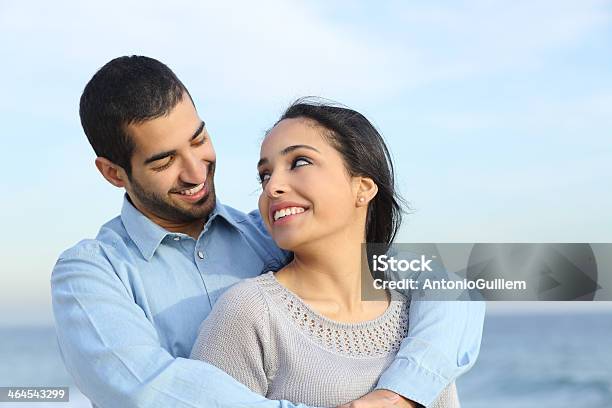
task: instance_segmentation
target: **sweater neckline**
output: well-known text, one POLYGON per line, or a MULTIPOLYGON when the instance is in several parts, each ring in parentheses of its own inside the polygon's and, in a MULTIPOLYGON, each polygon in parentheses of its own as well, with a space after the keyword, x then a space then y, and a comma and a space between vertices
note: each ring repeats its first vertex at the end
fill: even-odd
POLYGON ((302 307, 307 310, 312 317, 317 319, 334 328, 344 330, 353 330, 366 329, 380 326, 390 320, 393 315, 402 305, 402 301, 406 300, 405 296, 396 291, 387 291, 390 295, 390 300, 389 304, 383 313, 376 318, 359 322, 342 322, 331 319, 323 315, 308 304, 296 294, 276 280, 273 270, 261 275, 260 278, 282 292, 288 297, 296 302, 302 307))

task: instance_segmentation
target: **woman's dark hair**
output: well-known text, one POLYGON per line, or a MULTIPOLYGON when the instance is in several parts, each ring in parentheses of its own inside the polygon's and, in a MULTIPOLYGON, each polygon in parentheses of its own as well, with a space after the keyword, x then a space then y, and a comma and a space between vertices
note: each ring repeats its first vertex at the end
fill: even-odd
POLYGON ((312 120, 326 130, 323 134, 331 144, 342 156, 350 176, 361 176, 371 178, 378 187, 378 192, 368 206, 366 222, 366 242, 371 243, 384 244, 386 249, 393 241, 401 225, 403 198, 395 191, 394 170, 390 154, 382 137, 372 124, 360 113, 351 109, 317 98, 308 97, 298 99, 288 108, 276 123, 286 119, 301 118, 312 120))
POLYGON ((112 60, 99 69, 87 84, 80 98, 80 117, 82 126, 87 137, 97 156, 104 157, 123 168, 130 178, 131 172, 131 160, 135 144, 127 132, 127 125, 140 123, 166 115, 176 106, 185 93, 190 95, 184 85, 168 67, 155 59, 143 56, 123 56, 112 60))

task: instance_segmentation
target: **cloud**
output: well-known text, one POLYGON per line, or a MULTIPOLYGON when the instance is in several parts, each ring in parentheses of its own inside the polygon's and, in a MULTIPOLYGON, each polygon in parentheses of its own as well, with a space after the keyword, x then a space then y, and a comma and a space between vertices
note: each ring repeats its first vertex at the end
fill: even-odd
POLYGON ((341 100, 383 100, 413 89, 439 81, 464 79, 537 65, 552 50, 577 43, 611 19, 607 2, 596 0, 574 1, 562 0, 500 2, 470 1, 441 5, 397 2, 361 11, 370 14, 356 21, 330 16, 326 11, 329 7, 294 1, 271 0, 259 2, 242 1, 224 2, 185 0, 170 2, 155 1, 144 3, 115 0, 103 2, 78 2, 62 0, 55 2, 17 2, 1 5, 0 36, 8 40, 0 48, 5 58, 1 71, 13 79, 7 86, 18 103, 0 102, 4 108, 22 113, 33 112, 50 117, 74 118, 73 109, 68 115, 60 109, 77 99, 84 84, 95 70, 115 56, 134 53, 154 56, 168 63, 189 86, 216 103, 283 105, 292 98, 306 94, 322 95, 341 100))
POLYGON ((532 69, 556 51, 568 49, 579 44, 598 30, 609 25, 612 16, 609 2, 602 0, 587 0, 578 2, 570 0, 504 1, 472 0, 441 5, 429 2, 394 15, 402 24, 388 24, 393 27, 402 27, 396 34, 407 46, 416 50, 423 63, 429 70, 431 79, 456 79, 486 74, 505 74, 511 71, 532 69))
POLYGON ((114 0, 102 3, 82 2, 25 3, 5 7, 2 11, 0 35, 13 41, 3 46, 2 53, 12 57, 4 68, 23 81, 32 81, 50 91, 63 89, 79 90, 93 71, 114 56, 134 53, 154 56, 166 62, 183 77, 188 77, 190 86, 200 88, 220 99, 270 102, 307 93, 337 95, 361 93, 372 95, 383 94, 395 88, 394 79, 399 73, 389 74, 395 56, 389 48, 371 41, 358 30, 345 29, 321 18, 304 3, 275 0, 260 2, 208 2, 190 1, 138 3, 114 0))

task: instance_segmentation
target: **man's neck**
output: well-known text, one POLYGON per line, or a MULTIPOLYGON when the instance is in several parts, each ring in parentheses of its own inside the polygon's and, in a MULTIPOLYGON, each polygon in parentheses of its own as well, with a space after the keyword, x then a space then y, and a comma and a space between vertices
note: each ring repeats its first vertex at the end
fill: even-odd
POLYGON ((191 223, 179 224, 170 224, 168 223, 164 224, 160 221, 155 220, 151 220, 163 228, 170 232, 178 233, 182 233, 188 235, 197 240, 202 231, 204 226, 206 222, 206 219, 195 221, 191 223))
POLYGON ((203 229, 206 222, 211 214, 202 219, 188 222, 177 222, 159 217, 136 203, 127 195, 126 195, 130 203, 147 218, 156 224, 168 231, 174 233, 180 233, 188 235, 197 240, 203 229))

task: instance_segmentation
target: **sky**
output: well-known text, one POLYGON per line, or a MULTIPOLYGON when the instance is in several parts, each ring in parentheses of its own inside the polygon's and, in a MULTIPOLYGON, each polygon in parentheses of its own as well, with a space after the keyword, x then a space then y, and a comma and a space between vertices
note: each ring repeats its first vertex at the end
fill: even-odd
MULTIPOLYGON (((49 277, 59 253, 82 239, 94 237, 101 224, 119 214, 123 192, 107 184, 94 168, 94 155, 80 127, 77 102, 86 83, 97 69, 116 56, 136 54, 154 57, 168 64, 188 87, 217 151, 216 187, 220 201, 245 211, 255 208, 259 191, 255 168, 263 134, 295 98, 312 94, 336 100, 365 114, 383 134, 395 159, 399 189, 413 209, 404 222, 398 241, 419 242, 612 242, 612 142, 612 2, 599 0, 475 1, 337 1, 168 1, 42 2, 5 0, 0 2, 0 76, 2 83, 0 138, 2 143, 0 212, 5 231, 1 238, 0 324, 50 324, 49 277)), ((547 305, 547 309, 602 308, 606 305, 547 305)), ((507 310, 529 309, 528 305, 507 305, 507 310)))

